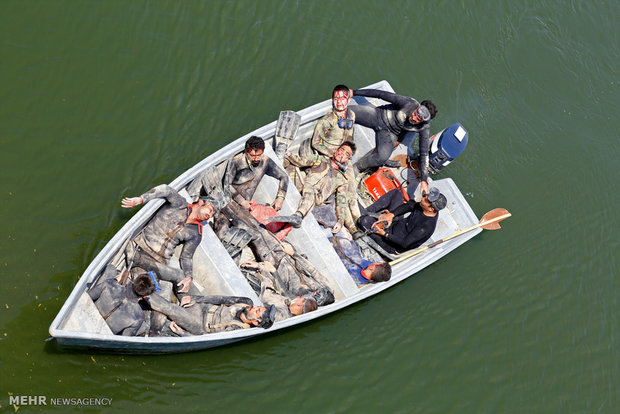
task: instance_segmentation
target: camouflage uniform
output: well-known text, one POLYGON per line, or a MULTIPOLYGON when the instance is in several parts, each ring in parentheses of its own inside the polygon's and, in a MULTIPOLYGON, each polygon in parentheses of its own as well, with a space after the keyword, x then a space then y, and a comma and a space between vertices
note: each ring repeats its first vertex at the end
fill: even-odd
POLYGON ((302 194, 302 198, 297 210, 304 218, 313 207, 325 204, 332 194, 335 194, 336 216, 342 220, 347 229, 351 232, 356 232, 355 222, 360 216, 359 207, 357 201, 356 182, 353 168, 349 160, 344 169, 337 165, 330 160, 326 160, 314 165, 309 171, 304 181, 302 194))
MULTIPOLYGON (((348 129, 338 127, 338 117, 332 109, 320 119, 315 127, 311 141, 311 145, 314 150, 328 158, 332 157, 337 149, 346 141, 353 142, 354 128, 348 129)), ((355 121, 355 115, 353 111, 346 111, 346 118, 355 121)))
MULTIPOLYGON (((331 159, 337 149, 345 142, 353 142, 354 128, 348 129, 338 127, 338 117, 332 109, 316 123, 312 138, 306 140, 301 143, 297 154, 292 155, 287 158, 284 164, 287 172, 293 182, 300 191, 303 185, 303 176, 298 169, 302 168, 310 167, 324 161, 331 159)), ((353 111, 347 111, 346 118, 355 121, 355 115, 353 111)))

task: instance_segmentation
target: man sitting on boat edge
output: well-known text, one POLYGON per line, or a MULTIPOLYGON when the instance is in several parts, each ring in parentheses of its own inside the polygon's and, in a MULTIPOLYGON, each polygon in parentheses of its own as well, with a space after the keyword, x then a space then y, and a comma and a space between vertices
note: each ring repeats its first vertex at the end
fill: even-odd
POLYGON ((390 254, 398 254, 420 246, 431 237, 436 227, 439 211, 447 205, 447 198, 437 189, 432 187, 429 193, 423 193, 420 203, 410 200, 405 203, 401 191, 397 189, 392 190, 384 195, 366 209, 371 213, 360 217, 357 224, 364 231, 382 248, 390 254), (377 218, 375 215, 382 212, 377 218))
POLYGON ((177 293, 198 293, 192 285, 193 263, 193 258, 195 251, 202 239, 202 222, 209 220, 215 213, 214 203, 206 203, 203 199, 193 204, 188 204, 183 196, 166 184, 162 184, 137 197, 123 198, 121 205, 125 208, 131 208, 157 198, 165 198, 166 202, 143 229, 134 240, 137 245, 134 252, 127 252, 127 257, 133 257, 132 263, 148 271, 154 271, 161 279, 174 282, 177 288, 177 293), (169 263, 175 249, 179 244, 184 245, 179 259, 181 270, 171 267, 169 263))

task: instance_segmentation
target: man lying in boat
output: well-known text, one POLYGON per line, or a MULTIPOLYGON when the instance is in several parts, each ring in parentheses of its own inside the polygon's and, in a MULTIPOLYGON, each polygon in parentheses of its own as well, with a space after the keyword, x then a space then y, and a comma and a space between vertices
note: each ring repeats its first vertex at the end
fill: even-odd
POLYGON ((124 285, 120 283, 120 275, 117 269, 112 265, 108 265, 97 282, 88 292, 95 305, 113 333, 117 335, 130 336, 145 336, 149 331, 150 326, 147 320, 145 310, 149 308, 142 299, 155 292, 155 284, 150 275, 145 272, 136 276, 133 281, 124 285))
POLYGON ((296 172, 296 167, 300 168, 312 166, 314 155, 326 160, 330 159, 341 145, 345 142, 353 142, 355 114, 347 109, 351 99, 352 91, 345 85, 340 84, 334 87, 332 94, 332 108, 328 111, 326 115, 319 119, 314 129, 313 136, 300 144, 299 156, 295 158, 288 157, 285 163, 286 170, 297 187, 301 188, 303 181, 296 172))
POLYGON ((173 282, 177 288, 177 295, 189 292, 194 294, 198 291, 192 286, 193 264, 193 256, 202 239, 202 222, 209 220, 215 213, 214 204, 200 200, 196 203, 188 204, 183 196, 168 185, 162 184, 137 197, 123 198, 121 205, 125 208, 131 208, 157 198, 165 198, 166 202, 133 241, 138 245, 133 252, 127 252, 129 267, 133 264, 149 271, 154 271, 161 279, 173 282), (175 249, 179 245, 183 246, 179 259, 181 270, 170 267, 169 263, 175 249))
POLYGON ((382 249, 391 254, 398 254, 420 246, 431 237, 436 227, 439 211, 445 207, 447 203, 446 197, 436 188, 432 188, 428 193, 422 192, 422 198, 419 203, 412 200, 405 202, 402 193, 399 189, 392 190, 384 195, 366 209, 372 214, 364 215, 358 220, 358 224, 363 231, 368 232, 370 236, 382 249))
POLYGON ((329 237, 332 244, 338 255, 349 273, 358 286, 363 286, 372 283, 384 282, 390 280, 392 272, 391 265, 387 262, 371 262, 363 257, 356 243, 348 237, 343 237, 340 233, 329 237))
POLYGON ((250 298, 218 296, 184 296, 179 305, 174 304, 156 295, 151 295, 148 299, 151 309, 164 314, 172 321, 171 328, 177 334, 183 336, 188 334, 196 335, 257 327, 268 328, 272 326, 275 319, 276 308, 272 306, 254 306, 250 298))
MULTIPOLYGON (((361 216, 358 204, 354 170, 350 161, 357 147, 351 142, 346 142, 339 146, 332 158, 326 160, 317 155, 313 156, 317 163, 309 169, 304 181, 301 200, 295 213, 289 216, 277 216, 267 219, 271 221, 289 222, 296 227, 300 227, 303 219, 315 206, 320 206, 329 202, 331 197, 334 196, 335 202, 336 215, 350 232, 356 232, 355 221, 361 216)), ((294 162, 299 158, 289 153, 286 155, 294 162)))
POLYGON ((247 261, 241 264, 242 269, 249 281, 251 286, 255 290, 263 304, 274 306, 276 310, 275 319, 276 322, 316 310, 319 304, 313 294, 299 295, 291 299, 287 298, 279 284, 277 287, 273 280, 276 269, 270 262, 261 262, 247 261))

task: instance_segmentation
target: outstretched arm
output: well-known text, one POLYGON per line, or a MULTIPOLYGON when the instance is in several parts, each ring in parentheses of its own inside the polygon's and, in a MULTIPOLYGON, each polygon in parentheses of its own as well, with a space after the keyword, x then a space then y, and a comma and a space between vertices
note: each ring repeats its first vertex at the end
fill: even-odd
POLYGON ((390 92, 374 89, 360 89, 354 91, 354 95, 359 96, 378 98, 391 103, 402 107, 403 106, 410 103, 412 101, 417 102, 415 99, 390 92))
POLYGON ((138 197, 126 197, 122 199, 121 204, 122 208, 131 208, 141 204, 147 203, 156 198, 164 198, 171 204, 175 206, 180 206, 185 205, 186 201, 179 193, 167 184, 162 184, 157 186, 138 197))

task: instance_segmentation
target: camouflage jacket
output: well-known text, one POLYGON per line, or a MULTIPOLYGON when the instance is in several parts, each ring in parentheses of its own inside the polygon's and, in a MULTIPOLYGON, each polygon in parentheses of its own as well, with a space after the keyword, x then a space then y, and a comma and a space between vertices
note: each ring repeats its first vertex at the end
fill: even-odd
POLYGON ((305 179, 302 194, 302 199, 297 210, 304 216, 315 206, 323 205, 329 198, 332 194, 335 195, 336 216, 342 220, 347 229, 351 232, 356 232, 355 222, 360 216, 360 212, 357 200, 356 183, 355 176, 352 165, 349 160, 344 169, 337 166, 335 168, 330 160, 324 160, 310 169, 305 179))
MULTIPOLYGON (((327 114, 320 119, 315 127, 311 142, 312 148, 326 157, 331 158, 340 145, 346 141, 353 142, 354 128, 349 129, 339 128, 338 123, 339 118, 334 112, 332 108, 327 114)), ((354 121, 356 116, 353 111, 347 111, 346 117, 354 121)))

